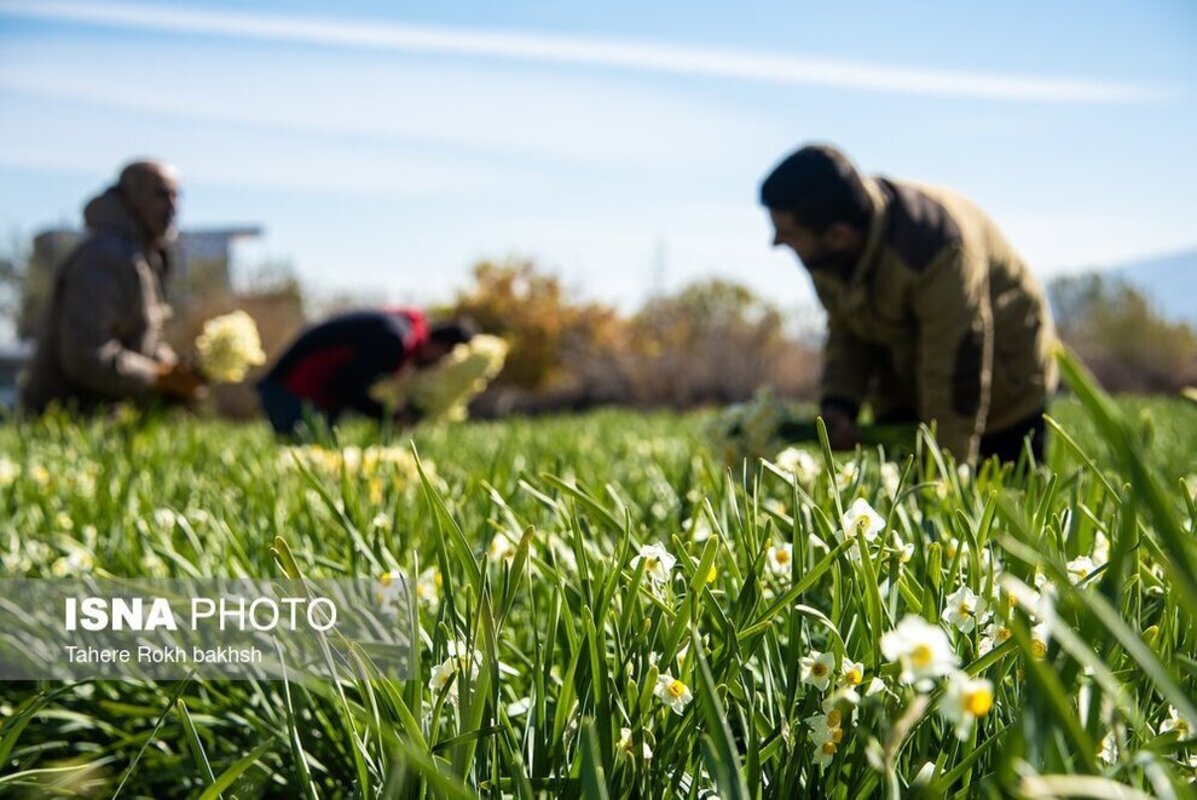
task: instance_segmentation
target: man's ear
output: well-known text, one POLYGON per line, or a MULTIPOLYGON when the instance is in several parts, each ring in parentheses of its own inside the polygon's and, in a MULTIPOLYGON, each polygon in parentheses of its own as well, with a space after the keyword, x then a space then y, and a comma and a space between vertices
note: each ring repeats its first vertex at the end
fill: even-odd
POLYGON ((859 234, 856 228, 845 222, 834 222, 824 232, 824 242, 835 250, 840 251, 854 246, 859 234))

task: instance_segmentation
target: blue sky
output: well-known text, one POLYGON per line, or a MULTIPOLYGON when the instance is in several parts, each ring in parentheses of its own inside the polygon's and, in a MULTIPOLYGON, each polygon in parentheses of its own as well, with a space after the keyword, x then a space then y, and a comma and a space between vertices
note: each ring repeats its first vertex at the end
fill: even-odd
POLYGON ((768 2, 439 3, 282 1, 110 3, 0 1, 0 232, 78 223, 79 208, 131 156, 154 155, 177 163, 184 177, 183 227, 257 222, 268 234, 241 258, 288 257, 304 281, 320 290, 395 301, 445 300, 479 258, 529 255, 587 295, 634 306, 649 291, 716 274, 741 280, 789 308, 813 303, 810 285, 790 254, 769 249, 770 227, 755 201, 758 182, 771 165, 802 141, 838 142, 868 171, 951 186, 973 197, 994 216, 1041 275, 1197 245, 1197 154, 1197 6, 1188 2, 828 3, 768 2))

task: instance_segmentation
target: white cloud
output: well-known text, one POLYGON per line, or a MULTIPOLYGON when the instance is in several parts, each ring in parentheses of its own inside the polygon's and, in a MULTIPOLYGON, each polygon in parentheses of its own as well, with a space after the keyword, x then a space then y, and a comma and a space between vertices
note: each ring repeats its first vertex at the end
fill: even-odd
POLYGON ((173 8, 127 3, 84 3, 71 0, 44 0, 34 3, 0 0, 0 14, 121 28, 210 35, 222 37, 313 44, 351 48, 591 66, 680 75, 723 78, 762 82, 928 95, 1078 103, 1118 103, 1155 101, 1174 94, 1171 88, 1058 77, 1041 77, 909 68, 854 61, 761 54, 733 50, 529 33, 500 33, 457 28, 400 24, 364 23, 252 13, 173 8))
POLYGON ((86 45, 47 44, 8 47, 0 88, 32 96, 90 104, 121 112, 132 111, 219 122, 235 126, 389 139, 397 147, 467 148, 478 153, 506 153, 540 162, 564 161, 611 166, 674 169, 700 163, 716 168, 728 153, 776 132, 777 123, 741 113, 734 115, 675 93, 589 77, 531 74, 472 65, 453 68, 393 56, 365 61, 327 53, 231 53, 208 47, 172 48, 158 44, 86 45))

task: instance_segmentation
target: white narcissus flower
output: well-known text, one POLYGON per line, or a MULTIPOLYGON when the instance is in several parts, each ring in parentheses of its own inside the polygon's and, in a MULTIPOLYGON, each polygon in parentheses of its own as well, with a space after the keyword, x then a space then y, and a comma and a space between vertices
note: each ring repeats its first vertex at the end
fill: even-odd
POLYGON ((1080 556, 1068 562, 1066 570, 1071 583, 1075 585, 1087 578, 1097 568, 1092 559, 1087 556, 1080 556))
POLYGON ((532 705, 532 701, 530 697, 523 697, 515 701, 506 705, 505 711, 509 717, 517 717, 525 715, 530 709, 532 705))
POLYGON ((987 627, 978 643, 978 655, 984 655, 990 652, 996 647, 1003 644, 1011 638, 1012 632, 1010 628, 1003 623, 995 621, 990 623, 987 627))
POLYGON ((835 742, 830 739, 816 746, 813 758, 815 764, 821 767, 825 767, 831 762, 835 755, 838 748, 835 742))
POLYGON ((844 656, 841 662, 841 679, 843 685, 853 687, 859 686, 863 683, 864 675, 864 666, 862 662, 855 662, 844 656))
POLYGON ((832 708, 827 713, 806 718, 805 721, 810 728, 810 740, 816 744, 821 744, 830 740, 838 745, 842 742, 843 736, 842 724, 843 720, 842 712, 838 709, 832 708))
POLYGON ((639 554, 632 559, 631 566, 634 570, 643 559, 645 565, 644 572, 652 582, 659 585, 667 582, 670 576, 670 572, 676 564, 676 558, 665 550, 659 542, 655 544, 646 545, 641 548, 639 554))
POLYGON ((699 514, 697 518, 688 519, 684 521, 682 526, 684 531, 691 531, 690 537, 693 542, 700 543, 707 541, 713 535, 713 530, 711 525, 705 514, 699 514))
POLYGON ((811 655, 802 657, 800 661, 800 681, 813 685, 821 691, 825 691, 830 683, 835 667, 835 659, 833 653, 820 653, 816 651, 812 651, 811 655))
MULTIPOLYGON (((457 667, 455 659, 447 659, 433 668, 428 685, 434 696, 438 696, 450 682, 456 674, 457 667)), ((450 690, 449 699, 452 701, 456 700, 457 694, 455 685, 450 690)))
POLYGON ((904 542, 898 534, 897 531, 893 531, 892 536, 893 545, 898 554, 899 563, 906 564, 912 560, 914 552, 914 542, 904 542))
MULTIPOLYGON (((617 754, 630 758, 634 758, 635 752, 631 729, 626 727, 621 727, 621 733, 620 738, 617 743, 617 754)), ((644 760, 650 760, 653 755, 652 751, 647 742, 643 742, 642 745, 641 753, 644 760)))
POLYGON ((958 538, 952 537, 944 544, 944 555, 949 560, 955 560, 958 554, 963 558, 966 557, 969 551, 969 546, 967 542, 961 543, 958 538))
POLYGON ((901 479, 901 473, 897 464, 890 462, 883 462, 880 467, 880 474, 882 485, 887 495, 892 498, 895 498, 899 488, 901 479))
POLYGON ((487 554, 490 561, 495 562, 509 561, 513 560, 517 549, 516 543, 506 533, 499 532, 494 535, 488 548, 487 554))
POLYGON ((195 342, 201 372, 212 382, 237 383, 242 381, 250 368, 264 364, 266 357, 261 345, 258 329, 252 317, 241 309, 235 312, 207 320, 195 342))
POLYGON ((68 555, 58 558, 51 566, 51 574, 55 577, 69 577, 87 574, 91 573, 94 567, 94 557, 90 552, 81 548, 74 548, 68 555))
POLYGON ((978 619, 983 618, 985 614, 985 601, 966 586, 961 586, 951 595, 946 598, 946 604, 942 614, 942 619, 947 623, 954 626, 963 633, 969 633, 976 628, 978 619))
POLYGON ((399 601, 405 594, 405 579, 403 573, 397 570, 393 570, 381 575, 375 588, 375 600, 380 606, 388 607, 399 601))
POLYGON ((6 487, 13 484, 20 473, 20 469, 15 463, 5 456, 0 456, 0 487, 6 487))
POLYGON ((1094 565, 1098 567, 1102 566, 1108 562, 1109 558, 1110 543, 1108 538, 1099 530, 1095 535, 1093 554, 1092 560, 1094 565))
POLYGON ((779 545, 769 546, 767 554, 767 559, 769 567, 774 574, 788 576, 791 572, 793 560, 792 547, 791 543, 783 543, 779 545))
POLYGON ((849 462, 841 467, 836 475, 836 480, 837 488, 841 491, 848 489, 855 484, 860 473, 860 466, 855 462, 849 462))
POLYGON ((873 677, 865 691, 865 697, 870 697, 880 693, 885 692, 887 688, 885 683, 880 677, 873 677))
POLYGON ((656 686, 654 690, 654 695, 671 709, 675 714, 683 715, 686 707, 693 699, 692 693, 688 686, 680 680, 667 673, 662 673, 658 677, 656 686))
POLYGON ((859 536, 868 542, 874 541, 885 526, 885 519, 878 514, 864 498, 856 498, 842 517, 842 529, 837 533, 837 537, 841 542, 848 538, 859 536))
POLYGON ((824 698, 821 706, 825 713, 830 712, 831 709, 836 708, 841 709, 845 707, 851 708, 860 704, 861 700, 861 696, 855 687, 846 684, 842 684, 837 687, 824 698))
POLYGON ((775 462, 782 470, 791 473, 800 485, 809 486, 818 476, 821 468, 818 460, 808 451, 800 448, 788 447, 780 452, 776 457, 775 462))
POLYGON ((1047 650, 1050 643, 1050 629, 1046 623, 1039 623, 1031 628, 1030 634, 1031 638, 1031 651, 1034 658, 1042 658, 1046 656, 1047 650))
POLYGON ((1117 746, 1116 739, 1113 732, 1108 732, 1102 739, 1099 745, 1098 756, 1102 762, 1108 765, 1114 765, 1117 761, 1117 746))
POLYGON ((440 570, 434 566, 424 570, 417 579, 416 588, 416 596, 418 600, 428 605, 432 610, 436 609, 439 603, 439 595, 443 582, 440 570))
POLYGON ((450 641, 447 648, 448 656, 442 663, 434 667, 428 685, 435 696, 449 686, 447 697, 452 703, 459 699, 459 688, 463 680, 475 681, 480 673, 482 658, 481 652, 476 649, 468 648, 461 642, 450 641))
POLYGON ((992 708, 994 700, 992 682, 982 678, 972 678, 963 672, 954 672, 949 679, 946 691, 939 705, 940 712, 954 725, 957 737, 962 740, 966 738, 976 720, 988 714, 992 708))
POLYGON ((1181 715, 1177 708, 1169 706, 1169 716, 1160 724, 1159 731, 1160 736, 1171 733, 1176 733, 1179 741, 1184 741, 1190 738, 1194 734, 1194 729, 1190 722, 1181 715))
POLYGON ((899 623, 895 629, 884 634, 881 640, 881 649, 887 660, 900 662, 901 667, 900 680, 907 684, 912 684, 924 692, 932 687, 934 678, 950 674, 958 664, 958 657, 952 649, 945 631, 937 625, 933 625, 916 615, 908 614, 899 623))

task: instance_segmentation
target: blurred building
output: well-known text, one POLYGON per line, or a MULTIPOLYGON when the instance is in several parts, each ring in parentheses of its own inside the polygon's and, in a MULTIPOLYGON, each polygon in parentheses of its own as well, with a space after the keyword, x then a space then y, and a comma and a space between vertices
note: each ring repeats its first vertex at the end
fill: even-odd
POLYGON ((0 345, 0 411, 15 407, 18 396, 18 379, 21 371, 32 354, 32 346, 28 343, 20 343, 12 345, 0 345))

